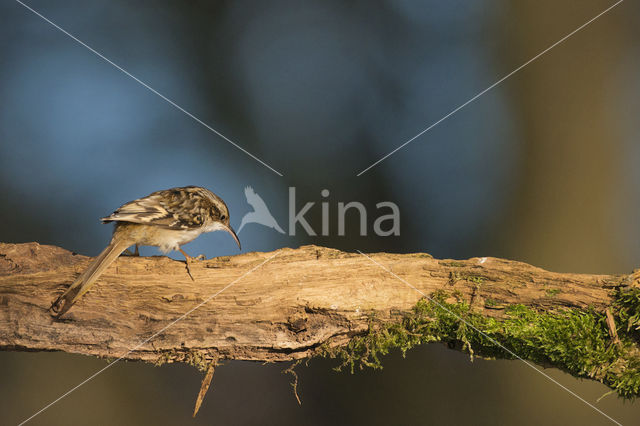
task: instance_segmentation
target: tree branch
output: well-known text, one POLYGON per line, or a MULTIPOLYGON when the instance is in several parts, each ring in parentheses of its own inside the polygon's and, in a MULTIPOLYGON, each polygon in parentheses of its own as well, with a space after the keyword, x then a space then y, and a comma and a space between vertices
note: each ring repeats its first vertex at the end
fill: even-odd
POLYGON ((371 254, 371 260, 364 256, 316 246, 277 250, 273 253, 250 253, 195 262, 191 267, 195 282, 187 275, 184 263, 164 257, 120 257, 105 273, 91 290, 60 320, 53 318, 47 310, 52 300, 86 268, 90 259, 59 248, 35 243, 0 244, 0 350, 54 350, 105 357, 158 362, 184 361, 206 368, 211 360, 230 359, 269 361, 295 360, 317 354, 319 348, 343 347, 354 339, 371 332, 373 313, 377 324, 400 322, 413 312, 423 293, 428 296, 436 294, 445 302, 465 305, 467 314, 502 321, 510 318, 509 306, 522 305, 542 315, 572 309, 602 315, 604 333, 609 337, 605 313, 608 308, 618 312, 616 295, 623 289, 637 289, 640 275, 593 275, 549 272, 520 262, 494 258, 473 258, 466 260, 437 260, 426 254, 371 254), (214 298, 173 324, 179 317, 215 294, 214 298), (137 348, 138 344, 168 326, 166 330, 137 348), (278 255, 257 268, 274 253, 278 255), (393 274, 417 288, 419 293, 393 274))

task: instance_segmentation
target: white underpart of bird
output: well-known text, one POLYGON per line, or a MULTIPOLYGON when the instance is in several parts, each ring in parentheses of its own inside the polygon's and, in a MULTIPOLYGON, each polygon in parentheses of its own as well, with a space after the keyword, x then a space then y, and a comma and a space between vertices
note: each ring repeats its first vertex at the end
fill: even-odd
POLYGON ((263 199, 254 191, 252 187, 249 186, 245 188, 245 196, 248 203, 253 207, 253 211, 245 214, 242 219, 238 232, 239 234, 245 225, 251 223, 256 223, 274 229, 280 233, 284 234, 285 232, 279 225, 271 213, 263 199))

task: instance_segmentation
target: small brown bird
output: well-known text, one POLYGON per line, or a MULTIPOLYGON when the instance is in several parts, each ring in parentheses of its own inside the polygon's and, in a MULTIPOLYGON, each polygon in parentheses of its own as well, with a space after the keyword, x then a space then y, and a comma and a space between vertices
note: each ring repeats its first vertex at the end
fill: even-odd
POLYGON ((240 241, 229 223, 229 211, 223 200, 205 188, 193 186, 187 186, 158 191, 147 196, 124 204, 110 215, 101 219, 103 223, 115 222, 114 232, 110 243, 64 293, 55 300, 50 308, 59 317, 68 311, 75 302, 90 288, 109 265, 128 247, 136 245, 136 252, 139 245, 156 246, 164 253, 174 250, 180 251, 186 257, 187 271, 191 277, 190 266, 192 258, 179 247, 193 240, 203 233, 221 230, 229 232, 241 249, 240 241))

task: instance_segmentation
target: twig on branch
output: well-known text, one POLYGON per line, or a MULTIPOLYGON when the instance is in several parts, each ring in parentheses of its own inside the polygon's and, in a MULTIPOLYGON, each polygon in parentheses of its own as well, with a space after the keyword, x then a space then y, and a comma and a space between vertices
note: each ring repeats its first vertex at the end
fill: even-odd
POLYGON ((200 408, 206 394, 210 386, 213 376, 215 369, 216 361, 214 360, 210 362, 207 370, 202 382, 199 392, 197 396, 194 409, 193 416, 195 418, 200 408))

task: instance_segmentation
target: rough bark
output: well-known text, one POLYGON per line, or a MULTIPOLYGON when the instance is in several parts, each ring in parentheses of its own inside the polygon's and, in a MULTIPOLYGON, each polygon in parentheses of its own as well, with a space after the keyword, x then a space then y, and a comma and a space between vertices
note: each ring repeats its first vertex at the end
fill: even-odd
MULTIPOLYGON (((120 257, 105 273, 91 290, 61 319, 54 319, 47 310, 51 302, 88 264, 91 259, 57 247, 35 243, 0 244, 0 349, 37 351, 54 350, 105 357, 157 362, 163 353, 182 354, 184 361, 194 351, 211 359, 235 359, 269 361, 293 360, 308 356, 321 344, 338 345, 367 330, 371 312, 381 319, 395 318, 411 309, 423 295, 362 255, 314 246, 306 246, 295 249, 284 248, 272 253, 250 253, 201 261, 192 264, 193 282, 187 275, 184 262, 164 257, 120 257), (137 345, 230 284, 234 284, 151 340, 132 351, 137 345), (278 255, 248 275, 242 276, 274 254, 278 255)), ((494 258, 475 258, 459 261, 433 259, 428 254, 394 254, 376 253, 370 257, 427 295, 437 290, 458 291, 478 313, 499 318, 504 315, 503 305, 522 304, 542 312, 571 307, 605 312, 613 300, 613 288, 625 282, 636 286, 638 275, 591 275, 549 272, 520 262, 494 258)))

